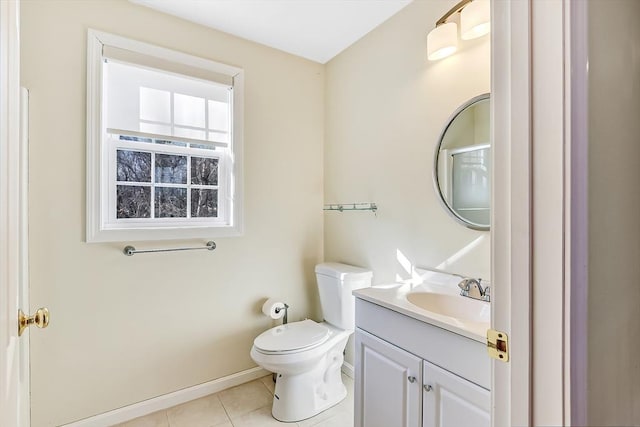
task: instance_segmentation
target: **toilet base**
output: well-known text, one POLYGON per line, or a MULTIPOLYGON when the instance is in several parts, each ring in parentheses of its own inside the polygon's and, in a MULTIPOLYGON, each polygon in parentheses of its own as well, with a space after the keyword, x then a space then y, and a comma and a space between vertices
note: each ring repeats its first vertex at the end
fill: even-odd
POLYGON ((347 391, 342 381, 341 369, 344 358, 342 352, 346 343, 346 339, 333 347, 327 354, 325 359, 319 363, 310 371, 294 375, 278 373, 276 382, 272 412, 274 418, 283 422, 295 422, 310 418, 342 401, 347 396, 347 391))

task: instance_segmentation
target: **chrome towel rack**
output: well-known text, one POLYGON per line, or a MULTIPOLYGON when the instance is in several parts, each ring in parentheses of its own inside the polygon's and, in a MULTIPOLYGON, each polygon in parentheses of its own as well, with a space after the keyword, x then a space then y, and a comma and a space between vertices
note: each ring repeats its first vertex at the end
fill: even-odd
POLYGON ((212 252, 216 247, 216 243, 213 241, 208 241, 204 247, 193 247, 171 248, 152 249, 142 250, 137 250, 134 246, 128 245, 123 250, 124 255, 128 256, 132 256, 138 253, 150 253, 163 252, 182 251, 199 250, 206 249, 212 252))
POLYGON ((375 213, 378 209, 376 203, 367 202, 369 203, 360 203, 338 204, 325 204, 323 210, 328 211, 337 211, 341 212, 346 211, 371 211, 375 213))

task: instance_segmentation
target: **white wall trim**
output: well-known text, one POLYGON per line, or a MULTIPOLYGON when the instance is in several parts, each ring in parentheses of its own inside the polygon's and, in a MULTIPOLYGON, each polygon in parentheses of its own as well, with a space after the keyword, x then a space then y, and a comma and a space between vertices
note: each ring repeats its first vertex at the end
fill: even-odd
POLYGON ((342 372, 346 375, 352 379, 354 379, 354 366, 351 364, 345 361, 342 366, 342 372))
POLYGON ((260 367, 256 367, 230 375, 211 381, 163 395, 87 418, 60 426, 63 427, 108 427, 116 424, 125 422, 157 411, 165 409, 196 399, 245 383, 269 374, 269 372, 260 367))

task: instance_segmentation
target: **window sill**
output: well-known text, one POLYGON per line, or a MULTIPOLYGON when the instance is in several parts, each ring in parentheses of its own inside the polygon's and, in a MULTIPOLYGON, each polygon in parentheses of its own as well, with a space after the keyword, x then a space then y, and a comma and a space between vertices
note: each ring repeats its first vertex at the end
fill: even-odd
POLYGON ((223 227, 176 227, 157 229, 147 228, 143 229, 139 228, 123 229, 100 229, 91 231, 87 229, 86 243, 115 242, 144 241, 167 240, 180 240, 202 238, 236 237, 244 235, 241 226, 225 226, 223 227))

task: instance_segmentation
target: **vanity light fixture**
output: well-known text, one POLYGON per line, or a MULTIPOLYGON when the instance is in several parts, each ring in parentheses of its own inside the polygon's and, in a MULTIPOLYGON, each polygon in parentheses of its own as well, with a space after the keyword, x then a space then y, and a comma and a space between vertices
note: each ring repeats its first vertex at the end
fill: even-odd
POLYGON ((461 39, 468 40, 482 36, 486 34, 490 31, 490 0, 462 0, 452 8, 436 22, 434 29, 430 31, 427 37, 427 56, 430 61, 438 60, 451 55, 456 52, 458 40, 457 35, 457 24, 454 22, 446 22, 450 17, 456 13, 460 12, 461 39))
POLYGON ((464 40, 468 40, 480 37, 490 32, 490 0, 475 0, 462 9, 460 18, 461 32, 461 38, 464 40))

